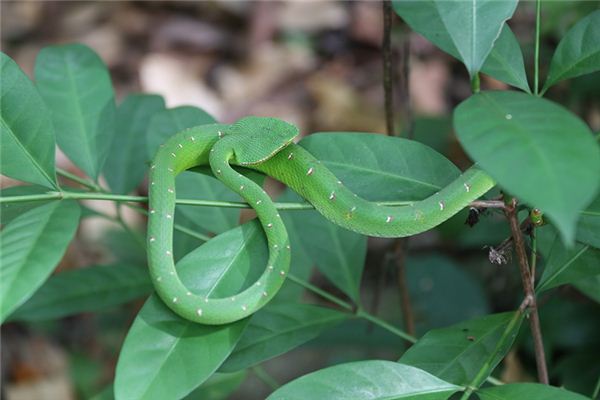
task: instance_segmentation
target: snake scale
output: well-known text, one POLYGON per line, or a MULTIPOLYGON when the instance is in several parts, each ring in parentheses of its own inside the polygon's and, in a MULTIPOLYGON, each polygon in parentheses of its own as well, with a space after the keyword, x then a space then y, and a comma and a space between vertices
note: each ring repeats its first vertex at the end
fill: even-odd
POLYGON ((225 324, 247 317, 269 302, 281 287, 289 270, 291 252, 288 235, 279 213, 269 196, 258 184, 234 170, 232 166, 241 166, 259 171, 287 185, 312 204, 324 216, 332 222, 350 230, 366 235, 382 237, 405 237, 429 230, 451 217, 493 187, 495 183, 490 176, 475 166, 469 169, 439 192, 409 206, 388 207, 375 204, 355 195, 330 171, 306 150, 292 141, 298 134, 298 128, 279 119, 252 116, 243 118, 233 124, 209 124, 188 129, 171 137, 158 151, 151 166, 149 182, 148 259, 151 277, 158 294, 168 307, 183 318, 199 323, 212 325, 225 324), (254 284, 234 296, 218 298, 200 296, 189 291, 178 276, 173 259, 173 229, 176 194, 175 177, 184 170, 209 164, 214 175, 253 207, 264 230, 269 248, 269 257, 265 270, 254 284))

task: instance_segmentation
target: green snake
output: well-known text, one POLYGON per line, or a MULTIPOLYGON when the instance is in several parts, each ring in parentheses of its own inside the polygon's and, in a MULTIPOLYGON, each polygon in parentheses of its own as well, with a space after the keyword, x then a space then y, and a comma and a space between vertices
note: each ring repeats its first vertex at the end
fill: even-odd
POLYGON ((283 284, 289 268, 291 251, 288 235, 279 213, 271 199, 258 184, 234 170, 232 166, 241 166, 259 171, 287 185, 313 205, 324 216, 332 222, 350 230, 366 235, 382 237, 405 237, 429 230, 451 217, 494 186, 492 178, 474 165, 454 181, 434 195, 408 206, 389 207, 370 202, 355 195, 330 171, 306 150, 292 141, 298 134, 298 128, 279 119, 250 116, 231 124, 213 124, 194 127, 176 134, 160 147, 152 163, 149 178, 148 260, 151 277, 158 294, 168 307, 183 318, 203 324, 215 325, 229 323, 251 315, 271 300, 283 284), (191 292, 181 281, 176 271, 173 256, 173 229, 176 194, 175 177, 184 170, 209 164, 214 175, 253 207, 266 235, 269 251, 267 266, 261 276, 250 287, 233 296, 222 298, 204 297, 191 292))

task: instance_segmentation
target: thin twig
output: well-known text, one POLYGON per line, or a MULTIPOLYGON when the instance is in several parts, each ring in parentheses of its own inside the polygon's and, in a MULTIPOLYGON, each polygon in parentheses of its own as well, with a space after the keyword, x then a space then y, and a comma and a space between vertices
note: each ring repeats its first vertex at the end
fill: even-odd
POLYGON ((536 16, 535 39, 535 46, 534 53, 535 51, 534 60, 534 93, 537 97, 539 94, 539 60, 540 38, 541 12, 541 0, 537 0, 536 5, 536 16))
POLYGON ((538 379, 541 383, 548 384, 549 382, 544 350, 543 340, 540 325, 534 288, 532 282, 531 272, 528 263, 528 259, 522 233, 517 214, 517 203, 514 198, 511 204, 505 210, 510 226, 517 256, 523 287, 526 298, 530 298, 530 303, 528 306, 530 311, 529 320, 530 328, 534 344, 536 362, 538 375, 538 379))
POLYGON ((392 23, 392 6, 390 0, 383 0, 382 4, 383 8, 383 18, 384 22, 383 27, 383 40, 382 44, 383 62, 383 83, 384 93, 385 111, 386 127, 388 136, 394 136, 394 117, 393 108, 394 110, 393 93, 392 66, 391 33, 392 23))
POLYGON ((395 259, 397 267, 397 280, 400 293, 400 301, 403 319, 404 328, 409 334, 414 336, 416 332, 415 327, 413 310, 406 278, 405 257, 405 250, 407 247, 407 238, 403 239, 397 239, 394 244, 395 259))

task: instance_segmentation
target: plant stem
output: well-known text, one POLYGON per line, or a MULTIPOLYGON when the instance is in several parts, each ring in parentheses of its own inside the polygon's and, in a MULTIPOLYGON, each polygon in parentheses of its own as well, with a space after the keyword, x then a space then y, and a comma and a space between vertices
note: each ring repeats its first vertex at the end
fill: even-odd
POLYGON ((400 292, 400 304, 402 312, 403 322, 404 328, 410 335, 415 336, 415 326, 409 289, 406 278, 405 258, 408 238, 398 238, 394 244, 395 259, 397 267, 397 281, 400 292))
POLYGON ((531 257, 530 266, 531 284, 532 288, 535 288, 536 271, 537 259, 537 239, 536 234, 535 227, 536 226, 532 225, 531 230, 531 257))
POLYGON ((78 176, 60 168, 56 168, 57 174, 62 176, 70 180, 78 183, 85 187, 86 187, 97 192, 105 192, 100 186, 93 182, 87 179, 78 176))
POLYGON ((383 57, 383 81, 384 95, 385 113, 387 136, 395 136, 394 123, 394 108, 392 70, 391 32, 392 24, 392 6, 390 0, 382 0, 383 12, 383 17, 384 21, 383 32, 382 53, 383 57))
POLYGON ((539 97, 539 56, 540 36, 541 14, 541 0, 536 0, 536 21, 535 38, 534 71, 534 94, 539 97))
POLYGON ((534 344, 536 362, 538 375, 538 379, 541 383, 548 384, 549 382, 544 350, 543 340, 541 331, 534 288, 529 266, 524 242, 517 215, 517 206, 516 199, 513 199, 511 203, 506 210, 506 214, 510 225, 518 261, 524 292, 526 297, 531 299, 528 305, 530 310, 529 321, 531 331, 534 344))
POLYGON ((399 329, 379 318, 359 308, 355 314, 358 318, 364 319, 384 329, 385 329, 411 343, 416 343, 417 339, 413 336, 399 329))
MULTIPOLYGON (((148 197, 142 196, 120 195, 109 193, 56 191, 51 191, 41 194, 0 197, 0 204, 63 199, 86 200, 100 200, 120 202, 133 202, 144 203, 148 202, 148 197)), ((231 208, 251 208, 250 204, 243 202, 231 202, 204 200, 182 199, 176 199, 176 204, 184 205, 231 208)), ((314 209, 313 205, 307 202, 274 202, 277 209, 286 211, 307 210, 314 209)), ((474 201, 469 205, 481 208, 499 208, 498 201, 474 201)), ((412 201, 385 201, 376 203, 382 206, 409 206, 415 203, 412 201)))
POLYGON ((480 92, 480 78, 478 73, 476 73, 473 77, 471 81, 471 88, 473 93, 475 94, 480 92))
MULTIPOLYGON (((212 239, 208 236, 183 226, 179 224, 175 223, 173 227, 174 229, 193 237, 205 242, 212 239)), ((129 204, 125 204, 129 207, 145 215, 148 215, 148 211, 140 207, 129 204)))
POLYGON ((307 289, 329 301, 349 311, 354 311, 354 307, 350 304, 327 292, 297 277, 292 274, 288 274, 288 279, 297 284, 307 289))
POLYGON ((256 366, 251 367, 252 372, 264 383, 273 391, 277 389, 281 386, 263 367, 259 365, 254 365, 256 366))
MULTIPOLYGON (((488 357, 476 375, 468 385, 460 400, 467 400, 474 391, 486 380, 485 376, 490 373, 490 370, 494 361, 498 355, 503 349, 506 343, 516 326, 521 320, 523 316, 523 311, 526 305, 532 298, 527 297, 511 319, 505 329, 493 352, 488 357)), ((488 381, 492 383, 488 376, 488 381)), ((494 381, 498 381, 496 379, 492 378, 494 381)))

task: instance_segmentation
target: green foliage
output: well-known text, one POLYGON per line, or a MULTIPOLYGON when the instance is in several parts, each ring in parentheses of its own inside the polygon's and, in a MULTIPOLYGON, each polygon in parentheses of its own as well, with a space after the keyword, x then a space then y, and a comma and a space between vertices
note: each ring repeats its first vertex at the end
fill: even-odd
POLYGON ((0 107, 0 121, 1 125, 0 138, 0 172, 5 175, 20 180, 52 188, 56 188, 56 182, 54 162, 55 146, 55 138, 52 126, 50 113, 44 104, 37 90, 29 79, 14 61, 4 53, 0 53, 0 63, 2 82, 0 93, 1 100, 0 107))
POLYGON ((79 223, 80 207, 76 202, 70 201, 50 203, 30 210, 11 221, 0 233, 0 254, 2 254, 2 263, 0 267, 0 321, 4 321, 12 312, 29 298, 42 284, 51 273, 61 259, 74 235, 79 223))
MULTIPOLYGON (((421 34, 437 46, 462 61, 467 69, 471 77, 475 76, 481 69, 500 34, 506 20, 510 18, 514 12, 518 2, 514 0, 497 2, 493 1, 431 0, 423 1, 413 0, 405 1, 397 0, 393 2, 395 11, 412 29, 421 34)), ((486 72, 495 77, 493 73, 497 64, 504 64, 520 72, 521 68, 514 65, 519 61, 510 59, 514 54, 514 45, 507 46, 503 44, 501 49, 490 62, 493 66, 490 72, 486 72)), ((502 73, 499 79, 504 76, 506 68, 499 67, 502 73)))
POLYGON ((388 361, 376 360, 378 361, 364 361, 339 365, 323 369, 304 376, 289 383, 273 393, 267 400, 325 399, 336 400, 406 399, 423 400, 444 400, 461 388, 439 379, 420 369, 388 361))
POLYGON ((51 112, 52 122, 56 132, 58 145, 72 161, 94 180, 98 178, 109 152, 115 131, 115 105, 114 94, 108 70, 97 54, 87 47, 79 44, 44 47, 36 59, 35 72, 36 84, 45 103, 51 112))
POLYGON ((595 197, 599 184, 597 172, 600 168, 600 148, 592 136, 589 127, 575 115, 553 102, 521 93, 506 91, 480 93, 472 96, 457 107, 454 113, 454 124, 458 136, 469 155, 498 181, 503 188, 520 199, 543 210, 546 215, 557 224, 564 240, 568 243, 573 243, 579 213, 595 197))
MULTIPOLYGON (((314 210, 280 211, 293 247, 291 275, 273 301, 247 319, 223 326, 202 326, 176 316, 153 291, 145 264, 143 234, 123 221, 77 203, 84 197, 139 201, 127 195, 139 188, 159 145, 180 130, 217 121, 200 108, 186 106, 167 109, 161 96, 131 93, 116 107, 109 72, 97 53, 82 45, 70 44, 44 48, 37 57, 34 84, 8 55, 1 53, 0 173, 34 185, 3 188, 0 193, 0 321, 31 324, 83 313, 99 313, 150 295, 136 316, 120 350, 114 380, 96 399, 227 399, 247 378, 249 369, 301 346, 307 351, 344 343, 343 354, 324 360, 332 364, 375 356, 358 351, 360 346, 388 345, 381 332, 393 335, 396 354, 406 333, 366 312, 364 268, 367 257, 367 237, 334 226, 314 210), (67 250, 82 218, 105 217, 121 224, 104 239, 115 261, 112 265, 92 265, 51 275, 67 250), (89 178, 81 178, 84 189, 56 183, 55 143, 89 178), (331 291, 309 283, 314 266, 328 279, 331 291), (307 290, 338 307, 308 304, 307 290), (366 319, 376 326, 373 334, 363 330, 366 319), (97 188, 101 173, 110 190, 97 188)), ((531 95, 521 46, 507 23, 517 7, 517 1, 393 1, 396 13, 414 30, 463 63, 474 83, 481 72, 526 92, 482 92, 469 97, 453 111, 455 132, 468 155, 497 181, 499 190, 516 197, 523 208, 540 208, 548 225, 536 229, 539 273, 536 291, 553 298, 539 310, 552 377, 568 389, 528 383, 482 387, 516 342, 523 353, 533 352, 525 340, 515 339, 525 315, 519 310, 494 315, 482 276, 501 276, 503 304, 512 307, 524 296, 509 290, 513 272, 488 266, 483 252, 454 261, 443 255, 408 256, 405 273, 421 338, 395 362, 378 360, 343 363, 310 373, 274 390, 268 399, 442 399, 473 394, 482 400, 519 399, 584 399, 569 389, 590 395, 597 381, 598 321, 593 318, 600 302, 600 247, 599 146, 587 125, 572 112, 551 101, 531 95), (556 287, 570 284, 570 293, 577 302, 565 300, 556 287)), ((213 297, 231 296, 251 286, 264 269, 269 255, 264 233, 256 220, 237 226, 242 214, 225 202, 241 200, 203 168, 182 173, 177 180, 177 198, 213 201, 221 207, 176 206, 175 252, 179 276, 192 293, 213 297)), ((422 200, 448 186, 461 172, 452 162, 423 142, 449 153, 450 122, 417 123, 416 141, 361 133, 337 132, 312 134, 299 142, 355 192, 368 200, 403 202, 422 200)), ((551 59, 542 94, 556 83, 600 70, 600 11, 595 11, 568 27, 549 20, 548 32, 566 30, 551 59)), ((425 244, 438 232, 450 252, 455 245, 462 251, 495 245, 510 234, 502 212, 493 222, 489 211, 472 231, 463 225, 464 213, 422 239, 425 244)), ((78 392, 88 397, 101 370, 93 359, 74 353, 71 369, 78 392)), ((398 300, 381 290, 380 314, 398 317, 398 300)), ((277 201, 302 205, 303 200, 287 188, 277 201)), ((241 168, 239 172, 264 185, 264 175, 241 168)), ((543 3, 554 16, 565 13, 564 6, 543 3)), ((392 265, 390 256, 380 264, 392 265)), ((396 281, 384 273, 382 280, 396 281)))
POLYGON ((563 80, 594 72, 600 70, 600 42, 598 39, 600 36, 600 10, 596 10, 581 20, 564 35, 557 47, 552 59, 548 76, 544 85, 543 92, 556 83, 563 80))

